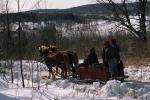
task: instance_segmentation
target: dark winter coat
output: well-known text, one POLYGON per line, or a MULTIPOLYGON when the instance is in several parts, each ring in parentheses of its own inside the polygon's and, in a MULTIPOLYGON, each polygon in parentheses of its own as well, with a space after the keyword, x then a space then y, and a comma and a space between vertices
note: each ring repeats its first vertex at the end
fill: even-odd
POLYGON ((107 48, 108 49, 104 51, 107 51, 105 53, 105 57, 107 58, 105 58, 107 61, 111 59, 116 58, 118 61, 120 58, 120 49, 118 45, 117 44, 113 44, 113 45, 107 48))
POLYGON ((98 58, 95 52, 89 52, 91 53, 87 56, 88 64, 98 63, 98 58))

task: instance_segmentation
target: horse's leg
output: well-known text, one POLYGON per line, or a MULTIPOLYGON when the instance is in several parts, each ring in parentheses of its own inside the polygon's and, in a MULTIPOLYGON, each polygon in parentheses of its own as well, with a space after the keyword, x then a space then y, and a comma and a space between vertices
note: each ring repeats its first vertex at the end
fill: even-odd
POLYGON ((52 71, 52 67, 51 69, 52 79, 56 79, 56 77, 53 70, 52 71))
POLYGON ((65 62, 65 67, 64 68, 65 74, 66 76, 71 74, 72 71, 70 70, 72 70, 70 64, 69 63, 71 62, 65 62))
POLYGON ((52 69, 53 68, 49 68, 49 77, 48 77, 50 80, 52 69))
POLYGON ((68 63, 67 64, 67 65, 65 69, 66 73, 66 75, 71 75, 72 69, 71 64, 70 66, 70 62, 68 63))
POLYGON ((58 67, 58 66, 56 66, 56 73, 58 76, 58 70, 59 72, 58 67))
POLYGON ((74 62, 71 64, 75 66, 73 68, 75 76, 76 78, 77 76, 78 70, 77 72, 78 68, 78 58, 77 54, 74 54, 74 58, 72 62, 74 62))
POLYGON ((77 77, 78 71, 78 62, 76 62, 75 61, 74 66, 75 77, 77 77))
POLYGON ((62 68, 62 73, 61 74, 62 78, 66 78, 67 77, 67 73, 66 66, 62 66, 61 70, 62 68))
POLYGON ((67 67, 64 67, 64 75, 66 79, 67 76, 67 67))
POLYGON ((61 78, 64 78, 64 70, 65 69, 61 68, 61 78))
POLYGON ((65 78, 65 74, 64 67, 62 67, 61 70, 61 78, 65 78))
POLYGON ((74 79, 76 77, 75 66, 74 68, 73 63, 70 63, 70 64, 72 71, 72 75, 74 79))
POLYGON ((72 58, 72 62, 71 60, 70 65, 72 70, 72 74, 73 78, 76 78, 77 76, 77 70, 78 62, 78 58, 76 57, 75 56, 73 60, 72 58))
POLYGON ((49 70, 49 77, 48 77, 50 80, 51 76, 52 74, 52 79, 56 79, 54 72, 52 69, 52 67, 50 67, 49 70))

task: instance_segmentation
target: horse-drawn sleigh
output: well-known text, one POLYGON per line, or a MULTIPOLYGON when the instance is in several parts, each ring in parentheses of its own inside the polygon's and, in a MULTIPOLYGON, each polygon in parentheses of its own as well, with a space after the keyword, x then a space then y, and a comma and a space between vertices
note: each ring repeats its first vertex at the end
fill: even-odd
MULTIPOLYGON (((39 47, 39 51, 42 57, 43 58, 44 58, 45 63, 47 66, 49 70, 49 79, 51 74, 52 74, 52 78, 55 78, 54 71, 53 73, 52 67, 60 68, 62 70, 61 73, 62 77, 65 78, 67 77, 68 72, 71 72, 73 77, 76 78, 77 78, 77 76, 81 79, 98 79, 104 81, 110 80, 109 79, 109 74, 108 69, 105 65, 101 63, 97 64, 95 64, 88 66, 88 67, 83 64, 78 64, 78 57, 76 53, 72 51, 57 51, 57 48, 54 46, 50 45, 49 47, 43 46, 39 47)), ((118 69, 120 73, 119 75, 123 80, 124 78, 123 65, 121 65, 123 63, 120 63, 121 67, 120 65, 119 68, 118 69)))

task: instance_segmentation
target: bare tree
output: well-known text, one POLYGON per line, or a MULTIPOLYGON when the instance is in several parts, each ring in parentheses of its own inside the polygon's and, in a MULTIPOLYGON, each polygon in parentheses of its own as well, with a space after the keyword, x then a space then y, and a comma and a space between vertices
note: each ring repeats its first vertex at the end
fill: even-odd
POLYGON ((5 11, 5 5, 4 0, 0 0, 1 4, 0 2, 0 13, 4 13, 5 11))
POLYGON ((114 16, 115 19, 120 22, 121 26, 122 25, 131 33, 136 37, 140 39, 143 42, 141 43, 145 43, 147 42, 147 38, 146 21, 146 10, 147 0, 134 0, 134 3, 133 0, 120 0, 121 2, 120 4, 114 1, 117 1, 115 0, 95 0, 100 3, 104 3, 108 9, 109 8, 113 12, 114 16), (136 23, 132 23, 131 19, 132 20, 136 20, 136 23), (131 10, 132 8, 132 12, 131 10), (130 16, 131 15, 133 16, 130 16))

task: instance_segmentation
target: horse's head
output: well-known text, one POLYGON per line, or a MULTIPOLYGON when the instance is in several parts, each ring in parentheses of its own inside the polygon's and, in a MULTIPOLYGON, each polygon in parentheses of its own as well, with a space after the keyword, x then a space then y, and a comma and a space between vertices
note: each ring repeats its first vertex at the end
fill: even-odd
POLYGON ((58 52, 58 48, 54 45, 49 45, 48 47, 51 52, 54 53, 58 52))
POLYGON ((49 48, 49 47, 42 45, 39 47, 38 46, 38 50, 40 54, 42 57, 46 56, 50 53, 49 48))

